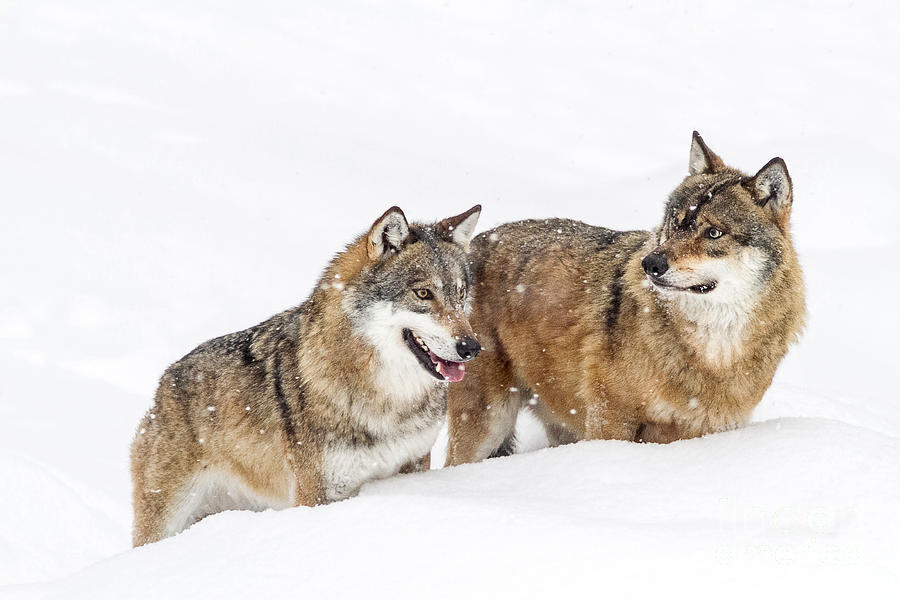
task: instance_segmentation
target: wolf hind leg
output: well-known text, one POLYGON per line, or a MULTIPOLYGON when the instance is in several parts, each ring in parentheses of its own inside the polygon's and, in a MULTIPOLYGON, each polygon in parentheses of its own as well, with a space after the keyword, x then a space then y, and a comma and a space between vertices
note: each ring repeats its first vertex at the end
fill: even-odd
POLYGON ((149 458, 149 462, 133 463, 134 490, 133 495, 134 521, 132 540, 134 547, 158 541, 176 533, 192 524, 184 515, 185 504, 191 500, 190 490, 197 475, 198 467, 196 460, 187 455, 181 460, 177 460, 178 464, 169 464, 162 467, 152 463, 153 458, 149 458))
POLYGON ((145 488, 140 500, 135 501, 135 525, 133 541, 136 546, 174 535, 188 528, 208 516, 231 510, 242 510, 259 511, 269 509, 284 509, 296 504, 314 505, 319 501, 318 486, 313 498, 298 497, 293 499, 289 494, 279 493, 271 494, 257 488, 230 469, 214 465, 201 465, 195 461, 191 473, 173 470, 168 476, 165 485, 158 488, 145 488))

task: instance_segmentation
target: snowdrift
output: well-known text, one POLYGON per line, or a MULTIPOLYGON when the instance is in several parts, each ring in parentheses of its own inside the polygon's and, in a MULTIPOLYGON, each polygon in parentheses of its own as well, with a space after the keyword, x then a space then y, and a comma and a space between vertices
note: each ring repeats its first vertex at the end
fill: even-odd
POLYGON ((823 419, 779 419, 699 439, 664 446, 611 442, 589 442, 422 474, 403 476, 366 486, 359 497, 328 506, 262 513, 228 512, 206 519, 178 536, 115 557, 58 582, 8 593, 21 598, 302 597, 364 597, 380 592, 391 597, 562 597, 596 593, 630 597, 669 593, 673 588, 720 593, 726 597, 859 595, 891 580, 900 525, 895 514, 900 498, 900 441, 862 429, 823 419))

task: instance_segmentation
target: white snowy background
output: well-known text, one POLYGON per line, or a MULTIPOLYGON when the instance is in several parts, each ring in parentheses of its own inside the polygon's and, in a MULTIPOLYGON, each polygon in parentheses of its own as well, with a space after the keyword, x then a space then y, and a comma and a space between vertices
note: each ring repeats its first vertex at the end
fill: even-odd
POLYGON ((810 597, 896 594, 900 527, 900 415, 897 305, 900 257, 900 9, 896 2, 396 2, 0 1, 0 597, 45 598, 629 597, 633 596, 810 597), (794 232, 808 284, 809 324, 747 428, 665 446, 596 441, 547 450, 533 422, 524 421, 522 455, 368 484, 358 498, 325 507, 214 516, 176 537, 132 552, 128 445, 163 368, 205 339, 249 326, 304 299, 328 258, 388 207, 398 203, 412 219, 434 220, 483 203, 481 229, 524 217, 566 216, 617 229, 649 228, 658 222, 666 195, 684 177, 693 128, 732 165, 753 172, 775 155, 784 157, 795 181, 794 232))

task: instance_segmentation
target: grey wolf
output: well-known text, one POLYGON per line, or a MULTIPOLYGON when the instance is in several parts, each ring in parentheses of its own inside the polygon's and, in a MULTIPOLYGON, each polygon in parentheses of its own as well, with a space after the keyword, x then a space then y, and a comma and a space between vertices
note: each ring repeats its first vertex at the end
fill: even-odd
POLYGON ((778 365, 803 328, 805 309, 803 277, 790 234, 792 183, 783 159, 775 157, 752 176, 726 165, 694 131, 689 160, 689 173, 668 198, 660 225, 651 231, 616 231, 563 219, 529 220, 505 224, 477 236, 471 244, 476 283, 470 320, 484 349, 463 383, 452 387, 448 400, 450 439, 446 464, 452 465, 510 453, 514 446, 514 429, 519 409, 527 406, 542 421, 552 445, 593 438, 665 443, 734 427, 745 422, 769 386, 778 365))
POLYGON ((311 506, 351 497, 367 481, 405 471, 427 469, 432 445, 444 420, 448 382, 463 380, 467 362, 481 350, 465 314, 472 277, 466 252, 481 209, 477 207, 432 225, 409 224, 400 208, 393 207, 330 262, 308 300, 253 327, 205 342, 169 367, 162 376, 153 405, 139 424, 131 449, 134 514, 133 544, 137 546, 173 535, 206 516, 223 510, 281 508, 299 505, 311 506))

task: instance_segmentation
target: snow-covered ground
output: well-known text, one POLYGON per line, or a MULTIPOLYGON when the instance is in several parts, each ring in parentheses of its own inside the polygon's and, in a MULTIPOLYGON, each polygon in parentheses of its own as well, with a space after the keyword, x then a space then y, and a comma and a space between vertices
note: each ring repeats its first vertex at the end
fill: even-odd
POLYGON ((900 406, 896 258, 900 253, 900 197, 895 182, 900 162, 900 7, 890 2, 667 3, 361 2, 46 2, 6 0, 0 11, 0 597, 120 598, 233 597, 554 597, 568 595, 860 596, 896 593, 895 569, 900 562, 900 406), (667 193, 684 176, 692 128, 733 165, 753 172, 774 155, 784 156, 795 182, 794 231, 807 278, 810 321, 802 342, 789 354, 750 427, 666 446, 595 442, 548 450, 532 421, 522 423, 522 455, 372 483, 355 499, 321 508, 217 515, 176 537, 132 552, 127 446, 163 368, 202 340, 253 324, 303 299, 329 257, 389 206, 397 203, 413 218, 434 220, 483 203, 482 227, 522 217, 566 216, 621 229, 655 225, 667 193))

